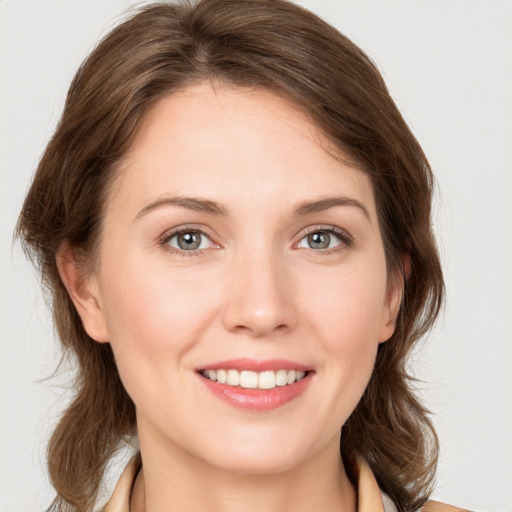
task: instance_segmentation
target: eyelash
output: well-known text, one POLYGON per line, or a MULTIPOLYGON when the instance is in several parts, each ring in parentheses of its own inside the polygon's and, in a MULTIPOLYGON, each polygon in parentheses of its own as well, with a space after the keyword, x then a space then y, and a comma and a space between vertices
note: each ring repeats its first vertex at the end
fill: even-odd
POLYGON ((169 242, 175 237, 185 233, 197 233, 208 238, 213 245, 218 245, 213 242, 210 235, 204 232, 203 230, 193 226, 183 226, 164 233, 159 240, 159 245, 163 247, 166 250, 174 254, 184 258, 201 256, 206 249, 190 250, 177 249, 169 245, 169 242))
POLYGON ((340 241, 339 245, 329 249, 317 250, 309 248, 310 251, 321 256, 325 256, 348 249, 353 246, 354 240, 352 236, 346 231, 340 228, 330 225, 316 225, 308 228, 304 231, 298 243, 311 234, 320 232, 335 236, 340 241))
MULTIPOLYGON (((309 248, 310 251, 319 255, 328 255, 345 250, 353 246, 354 240, 352 236, 346 231, 331 225, 316 225, 308 228, 303 232, 299 241, 294 244, 294 248, 306 237, 314 233, 321 232, 333 235, 339 239, 340 243, 334 247, 320 250, 309 248)), ((208 238, 213 245, 220 246, 213 242, 211 236, 204 232, 203 230, 193 226, 183 226, 164 233, 159 240, 159 245, 168 251, 185 258, 201 256, 207 249, 184 250, 175 248, 170 246, 169 242, 175 237, 185 233, 196 233, 208 238)))

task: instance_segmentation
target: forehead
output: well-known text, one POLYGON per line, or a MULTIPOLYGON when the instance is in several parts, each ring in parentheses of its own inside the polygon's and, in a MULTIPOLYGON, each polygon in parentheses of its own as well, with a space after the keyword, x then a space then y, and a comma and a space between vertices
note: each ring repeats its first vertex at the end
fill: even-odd
POLYGON ((154 199, 160 194, 177 194, 209 197, 213 193, 221 200, 253 201, 257 197, 286 192, 286 199, 297 201, 307 199, 307 195, 346 193, 362 198, 372 194, 370 179, 365 173, 345 163, 347 159, 329 141, 301 109, 291 102, 267 90, 239 88, 204 81, 163 98, 157 102, 141 122, 136 136, 127 154, 121 163, 113 196, 124 194, 126 200, 139 201, 140 205, 154 199))

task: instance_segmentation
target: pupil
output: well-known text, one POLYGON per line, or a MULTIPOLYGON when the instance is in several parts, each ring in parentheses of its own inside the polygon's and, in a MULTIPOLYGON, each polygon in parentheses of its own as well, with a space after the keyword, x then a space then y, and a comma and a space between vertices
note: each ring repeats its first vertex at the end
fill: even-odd
POLYGON ((308 238, 308 242, 311 248, 324 249, 329 247, 330 241, 330 235, 325 232, 317 232, 309 235, 308 238))
POLYGON ((201 240, 200 239, 200 235, 197 233, 190 232, 188 233, 183 233, 178 236, 178 244, 181 249, 186 250, 192 250, 197 249, 200 245, 201 240))

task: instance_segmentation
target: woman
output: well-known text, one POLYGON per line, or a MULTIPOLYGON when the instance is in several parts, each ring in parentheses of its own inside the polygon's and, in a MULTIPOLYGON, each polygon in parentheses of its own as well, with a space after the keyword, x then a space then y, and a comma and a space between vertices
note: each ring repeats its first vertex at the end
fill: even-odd
MULTIPOLYGON (((105 511, 226 510, 418 510, 427 502, 435 471, 438 443, 426 411, 412 393, 404 362, 415 343, 432 326, 442 304, 443 280, 430 222, 432 177, 425 156, 394 105, 376 68, 349 40, 310 13, 284 1, 205 0, 192 7, 161 4, 146 7, 109 34, 80 68, 71 86, 62 120, 42 159, 19 220, 18 233, 37 262, 52 294, 55 322, 63 345, 77 357, 76 396, 53 434, 48 450, 49 472, 58 495, 52 509, 92 511, 107 462, 125 439, 137 437, 141 451, 125 471, 105 511)), ((439 510, 431 501, 423 510, 439 510)))

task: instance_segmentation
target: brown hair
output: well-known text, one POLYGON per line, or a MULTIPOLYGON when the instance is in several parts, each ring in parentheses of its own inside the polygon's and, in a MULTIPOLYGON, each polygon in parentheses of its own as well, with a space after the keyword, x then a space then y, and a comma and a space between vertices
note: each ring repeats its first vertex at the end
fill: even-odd
POLYGON ((342 430, 341 454, 351 476, 356 456, 367 459, 380 485, 402 511, 415 510, 429 497, 437 460, 437 439, 426 411, 413 394, 413 379, 407 374, 406 359, 416 341, 430 329, 439 312, 444 294, 443 277, 431 227, 432 174, 424 154, 393 102, 380 75, 371 60, 347 38, 307 10, 283 0, 203 0, 193 5, 154 4, 143 8, 111 32, 82 64, 71 85, 62 118, 43 156, 20 215, 17 233, 41 270, 43 282, 52 297, 54 321, 64 349, 76 357, 75 396, 52 435, 48 450, 49 473, 58 495, 53 504, 53 511, 91 511, 106 465, 122 438, 136 434, 134 405, 122 386, 109 344, 95 343, 86 333, 58 274, 55 253, 64 242, 91 260, 101 227, 102 209, 118 161, 123 157, 145 112, 162 97, 199 80, 212 79, 240 86, 265 88, 294 101, 321 128, 334 145, 372 177, 390 274, 400 272, 404 254, 410 262, 399 319, 394 335, 379 347, 375 369, 364 396, 342 430))

